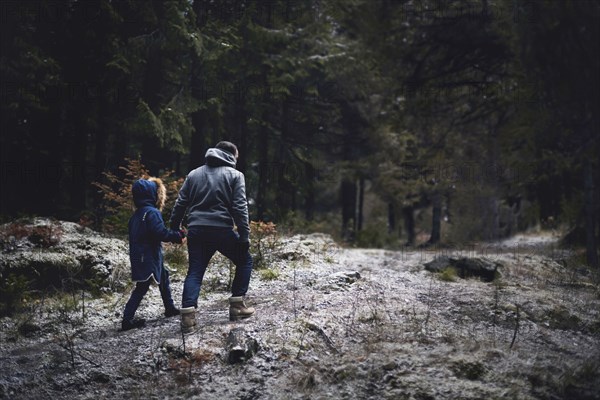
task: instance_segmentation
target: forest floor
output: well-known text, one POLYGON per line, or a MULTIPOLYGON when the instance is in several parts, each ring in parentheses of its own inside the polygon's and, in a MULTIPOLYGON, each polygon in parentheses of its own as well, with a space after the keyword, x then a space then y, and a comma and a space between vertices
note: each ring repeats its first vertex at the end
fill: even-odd
MULTIPOLYGON (((137 313, 148 320, 145 328, 119 332, 121 312, 129 294, 127 290, 96 297, 83 293, 49 297, 31 306, 27 312, 0 319, 0 398, 13 399, 189 398, 212 399, 600 399, 600 293, 597 274, 576 263, 576 253, 558 249, 556 238, 548 234, 524 235, 501 242, 465 249, 416 249, 397 251, 338 247, 327 235, 313 234, 284 238, 264 254, 268 269, 255 270, 246 302, 257 308, 255 316, 243 322, 229 323, 227 304, 228 265, 218 258, 208 269, 198 309, 199 331, 183 337, 178 317, 164 318, 158 288, 152 287, 137 313), (485 257, 503 264, 494 282, 459 278, 451 274, 435 274, 425 270, 423 264, 441 254, 464 257, 485 257), (233 329, 250 344, 246 359, 230 360, 226 341, 233 329)), ((175 270, 171 276, 175 300, 181 298, 184 270, 175 270)))

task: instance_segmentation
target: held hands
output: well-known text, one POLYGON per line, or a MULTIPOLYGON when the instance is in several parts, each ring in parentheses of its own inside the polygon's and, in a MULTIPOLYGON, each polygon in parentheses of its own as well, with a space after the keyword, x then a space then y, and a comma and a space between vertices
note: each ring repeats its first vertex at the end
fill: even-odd
POLYGON ((186 244, 187 240, 186 238, 187 234, 187 231, 184 229, 186 228, 181 228, 178 232, 180 237, 178 242, 176 243, 182 244, 186 244))

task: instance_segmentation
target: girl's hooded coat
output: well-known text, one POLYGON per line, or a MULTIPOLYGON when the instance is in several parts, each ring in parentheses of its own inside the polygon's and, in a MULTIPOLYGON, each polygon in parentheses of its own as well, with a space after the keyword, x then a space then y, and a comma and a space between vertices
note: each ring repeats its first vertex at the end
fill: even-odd
POLYGON ((156 206, 162 208, 166 195, 166 190, 160 179, 151 178, 147 180, 141 179, 133 183, 132 194, 136 210, 129 221, 129 248, 132 276, 133 282, 142 282, 152 278, 159 284, 163 267, 162 242, 182 243, 182 235, 177 231, 166 229, 160 210, 156 206))

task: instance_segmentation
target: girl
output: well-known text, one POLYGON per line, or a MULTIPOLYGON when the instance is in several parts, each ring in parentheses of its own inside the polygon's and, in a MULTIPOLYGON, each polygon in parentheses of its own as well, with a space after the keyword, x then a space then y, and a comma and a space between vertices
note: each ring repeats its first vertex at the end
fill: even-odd
POLYGON ((163 208, 166 198, 166 189, 160 179, 152 178, 136 180, 132 187, 132 195, 136 210, 129 221, 129 249, 132 275, 132 279, 136 285, 125 307, 122 323, 122 331, 145 326, 145 319, 134 319, 135 312, 144 296, 153 282, 158 284, 165 310, 165 317, 179 315, 180 311, 175 306, 171 294, 168 270, 163 265, 162 242, 182 243, 185 237, 184 231, 169 230, 165 227, 160 210, 163 208))

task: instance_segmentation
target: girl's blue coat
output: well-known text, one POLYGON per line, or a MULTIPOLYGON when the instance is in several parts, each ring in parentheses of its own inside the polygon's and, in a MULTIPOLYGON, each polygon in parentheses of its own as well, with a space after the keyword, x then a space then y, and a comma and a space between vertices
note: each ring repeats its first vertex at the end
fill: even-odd
POLYGON ((133 282, 141 282, 152 278, 159 284, 163 267, 162 242, 168 242, 181 243, 182 237, 178 231, 170 230, 165 227, 161 213, 156 207, 158 196, 157 184, 151 181, 140 179, 133 184, 132 189, 133 200, 137 208, 129 221, 129 248, 132 276, 133 282))

